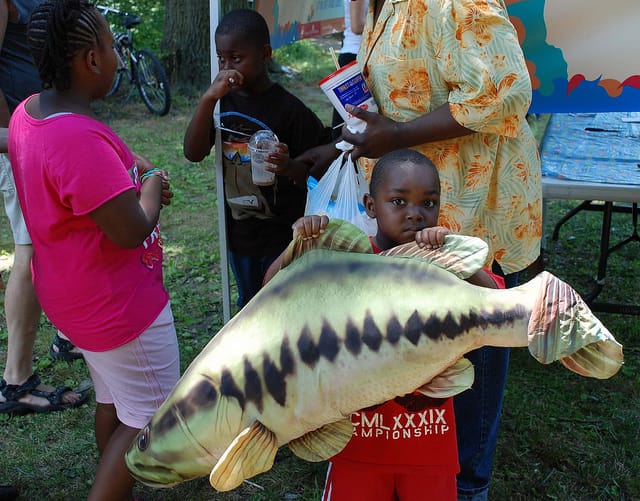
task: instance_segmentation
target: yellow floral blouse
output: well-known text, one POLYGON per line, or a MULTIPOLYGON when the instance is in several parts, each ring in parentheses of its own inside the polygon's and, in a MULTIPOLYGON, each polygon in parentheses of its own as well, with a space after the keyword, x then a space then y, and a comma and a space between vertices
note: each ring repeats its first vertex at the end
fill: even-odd
MULTIPOLYGON (((368 84, 381 113, 395 121, 410 121, 448 102, 454 120, 477 133, 454 139, 428 143, 414 147, 433 161, 439 169, 442 192, 440 223, 456 232, 480 237, 490 245, 490 260, 495 257, 506 274, 522 270, 538 257, 542 232, 542 202, 540 160, 535 139, 525 119, 531 97, 531 84, 516 33, 508 19, 502 0, 386 0, 376 24, 372 26, 374 1, 370 2, 369 13, 358 58, 368 84)), ((368 174, 374 161, 364 159, 368 174)))

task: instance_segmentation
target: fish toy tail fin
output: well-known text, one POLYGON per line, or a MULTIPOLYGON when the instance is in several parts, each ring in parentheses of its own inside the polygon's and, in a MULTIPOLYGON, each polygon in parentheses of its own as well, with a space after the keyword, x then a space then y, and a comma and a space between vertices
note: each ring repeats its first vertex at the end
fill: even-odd
POLYGON ((618 372, 623 363, 622 346, 592 312, 577 292, 569 285, 548 272, 542 272, 537 278, 541 281, 528 329, 529 352, 540 362, 546 364, 557 360, 570 370, 584 376, 605 379, 609 378, 618 372))

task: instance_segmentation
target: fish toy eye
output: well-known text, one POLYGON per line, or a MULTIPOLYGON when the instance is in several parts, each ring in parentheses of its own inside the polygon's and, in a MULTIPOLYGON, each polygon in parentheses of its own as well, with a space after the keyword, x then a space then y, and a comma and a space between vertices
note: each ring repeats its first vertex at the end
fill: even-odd
POLYGON ((141 434, 139 435, 137 445, 139 450, 144 452, 147 448, 149 444, 149 428, 148 426, 143 429, 141 434))

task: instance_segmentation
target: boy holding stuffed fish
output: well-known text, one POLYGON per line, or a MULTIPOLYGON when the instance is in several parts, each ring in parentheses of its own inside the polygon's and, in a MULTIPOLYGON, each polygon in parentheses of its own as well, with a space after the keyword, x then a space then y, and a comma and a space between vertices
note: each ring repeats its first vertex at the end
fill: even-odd
MULTIPOLYGON (((437 399, 416 392, 388 401, 381 405, 354 413, 351 418, 354 428, 352 438, 344 449, 330 460, 322 501, 393 501, 441 501, 456 500, 456 475, 459 469, 453 401, 451 393, 437 399)), ((427 157, 413 150, 398 150, 382 156, 372 172, 369 194, 365 195, 364 204, 368 215, 377 221, 377 234, 370 238, 373 253, 379 253, 398 245, 414 241, 422 248, 436 248, 442 246, 445 236, 452 232, 447 228, 437 225, 440 205, 440 183, 437 169, 427 157)), ((328 223, 327 216, 305 216, 293 225, 294 235, 306 239, 319 237, 328 223)), ((473 284, 491 288, 504 288, 503 279, 482 269, 467 280, 473 284)), ((279 266, 279 259, 267 274, 267 280, 279 266)))

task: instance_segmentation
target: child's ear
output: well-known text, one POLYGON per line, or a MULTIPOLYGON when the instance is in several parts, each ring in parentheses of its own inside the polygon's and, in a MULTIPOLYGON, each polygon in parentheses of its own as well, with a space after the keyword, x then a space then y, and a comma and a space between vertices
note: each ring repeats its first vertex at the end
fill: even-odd
POLYGON ((94 48, 92 48, 87 50, 85 54, 85 59, 84 57, 86 67, 92 72, 98 74, 101 72, 100 67, 100 59, 98 51, 94 48))
POLYGON ((363 203, 365 208, 366 214, 370 217, 375 219, 376 217, 375 205, 373 197, 368 193, 366 193, 363 197, 363 203))
POLYGON ((262 48, 262 53, 265 63, 269 61, 272 57, 272 54, 273 50, 271 45, 269 44, 265 44, 262 48))

